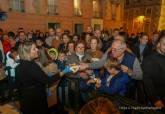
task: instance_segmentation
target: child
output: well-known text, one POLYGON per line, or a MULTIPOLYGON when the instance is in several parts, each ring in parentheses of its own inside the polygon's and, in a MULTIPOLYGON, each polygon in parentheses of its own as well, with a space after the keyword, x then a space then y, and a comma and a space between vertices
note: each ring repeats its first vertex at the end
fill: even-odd
POLYGON ((66 61, 66 56, 64 52, 60 52, 58 58, 55 60, 54 61, 55 64, 57 64, 59 70, 62 71, 65 69, 66 61))
POLYGON ((53 76, 55 74, 60 73, 61 76, 65 75, 64 74, 72 72, 70 68, 71 67, 65 67, 66 59, 65 60, 66 56, 65 58, 65 53, 61 52, 58 54, 58 52, 55 48, 51 48, 48 50, 48 54, 50 58, 50 64, 47 65, 44 69, 44 70, 48 76, 53 76))
POLYGON ((19 57, 18 52, 16 47, 15 47, 11 48, 11 49, 6 55, 6 70, 5 74, 11 78, 11 80, 13 80, 14 82, 15 76, 15 69, 18 64, 19 64, 18 59, 19 61, 19 57))
POLYGON ((107 69, 107 73, 106 71, 103 76, 102 75, 100 79, 92 79, 87 82, 87 84, 94 83, 95 83, 96 90, 97 88, 99 92, 107 93, 113 95, 115 94, 125 96, 126 92, 126 86, 129 81, 130 81, 130 77, 126 74, 121 71, 120 66, 117 62, 117 61, 113 59, 106 61, 105 68, 107 69))
POLYGON ((13 93, 13 91, 15 87, 15 69, 19 63, 19 58, 20 60, 17 49, 18 48, 14 47, 12 48, 11 49, 6 55, 6 64, 5 73, 7 76, 9 87, 9 94, 11 99, 12 99, 13 93))

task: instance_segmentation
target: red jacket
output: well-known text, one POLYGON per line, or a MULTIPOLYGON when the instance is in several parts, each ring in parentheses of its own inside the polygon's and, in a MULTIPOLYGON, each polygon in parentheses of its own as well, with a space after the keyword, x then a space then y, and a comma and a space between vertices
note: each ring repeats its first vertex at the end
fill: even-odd
POLYGON ((4 51, 4 54, 7 54, 8 50, 9 52, 11 48, 10 41, 6 40, 5 39, 2 43, 4 51))

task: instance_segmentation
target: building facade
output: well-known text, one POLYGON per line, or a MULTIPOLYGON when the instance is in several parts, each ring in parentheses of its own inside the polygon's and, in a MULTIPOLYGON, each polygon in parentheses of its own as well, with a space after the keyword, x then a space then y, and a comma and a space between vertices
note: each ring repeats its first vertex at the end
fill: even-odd
POLYGON ((165 0, 125 0, 124 11, 124 24, 127 28, 129 33, 147 32, 147 33, 151 34, 155 31, 159 31, 160 30, 165 29, 165 0))
POLYGON ((0 0, 0 10, 4 12, 6 12, 8 17, 6 21, 0 21, 0 28, 2 28, 6 30, 10 30, 15 31, 20 27, 23 27, 26 31, 39 29, 42 31, 47 31, 48 28, 52 27, 57 28, 59 27, 66 31, 66 29, 74 33, 74 32, 78 33, 83 32, 81 31, 86 30, 87 26, 91 26, 94 28, 106 29, 110 29, 118 27, 121 27, 123 24, 123 14, 124 4, 123 0, 0 0))

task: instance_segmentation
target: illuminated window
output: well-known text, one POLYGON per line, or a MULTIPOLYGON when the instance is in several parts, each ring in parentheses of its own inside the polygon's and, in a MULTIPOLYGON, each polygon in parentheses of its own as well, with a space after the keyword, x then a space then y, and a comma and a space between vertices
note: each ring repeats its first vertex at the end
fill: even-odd
POLYGON ((98 0, 93 0, 93 14, 95 15, 92 15, 96 18, 100 18, 101 16, 100 3, 100 1, 98 0))
POLYGON ((57 15, 58 14, 57 9, 57 1, 59 0, 48 0, 48 14, 51 15, 57 15))
POLYGON ((81 0, 74 0, 74 15, 77 16, 81 16, 82 15, 81 6, 81 0))
POLYGON ((24 12, 24 0, 10 0, 10 10, 22 12, 24 12))

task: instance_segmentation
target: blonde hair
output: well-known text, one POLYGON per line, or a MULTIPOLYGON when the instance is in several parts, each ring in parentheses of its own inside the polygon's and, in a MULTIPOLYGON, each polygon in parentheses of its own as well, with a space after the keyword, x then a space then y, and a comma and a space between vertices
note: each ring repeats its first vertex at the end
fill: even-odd
POLYGON ((20 58, 20 59, 25 60, 31 60, 30 56, 30 52, 33 44, 34 44, 36 43, 29 41, 24 42, 23 44, 19 45, 18 51, 20 58))

